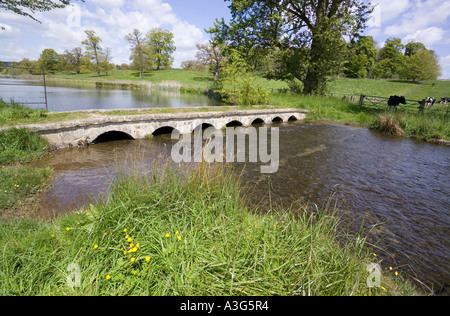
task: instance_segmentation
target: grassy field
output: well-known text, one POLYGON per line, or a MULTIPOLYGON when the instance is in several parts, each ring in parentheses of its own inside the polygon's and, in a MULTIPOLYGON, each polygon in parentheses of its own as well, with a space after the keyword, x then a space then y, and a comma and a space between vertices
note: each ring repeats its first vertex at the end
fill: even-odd
POLYGON ((343 235, 339 235, 338 222, 332 207, 310 214, 303 210, 260 214, 246 209, 237 178, 222 167, 204 165, 181 176, 178 170, 167 169, 151 178, 137 173, 121 177, 113 186, 109 198, 76 214, 67 215, 50 223, 28 220, 0 222, 0 241, 2 245, 0 288, 0 295, 177 295, 223 296, 234 295, 327 295, 331 296, 358 295, 416 295, 411 286, 391 271, 384 271, 381 287, 370 290, 366 284, 367 264, 377 260, 368 250, 363 239, 346 236, 346 244, 342 243, 343 235), (67 278, 74 270, 72 263, 80 269, 80 287, 68 287, 67 278))

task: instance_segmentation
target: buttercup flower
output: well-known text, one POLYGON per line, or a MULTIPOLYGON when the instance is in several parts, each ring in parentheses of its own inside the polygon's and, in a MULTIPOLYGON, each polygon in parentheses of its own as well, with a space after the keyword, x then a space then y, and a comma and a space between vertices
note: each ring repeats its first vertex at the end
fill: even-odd
POLYGON ((149 262, 150 261, 150 257, 148 255, 145 259, 146 262, 149 262))
POLYGON ((164 236, 167 238, 171 237, 170 236, 170 234, 168 233, 164 236))
POLYGON ((109 276, 108 274, 106 277, 106 280, 110 280, 111 278, 110 274, 109 276))

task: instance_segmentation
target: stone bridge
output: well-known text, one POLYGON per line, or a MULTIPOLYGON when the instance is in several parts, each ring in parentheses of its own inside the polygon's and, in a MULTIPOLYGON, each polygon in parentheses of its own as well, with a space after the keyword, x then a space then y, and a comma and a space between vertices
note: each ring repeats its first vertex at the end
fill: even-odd
POLYGON ((309 111, 296 109, 265 109, 263 110, 243 110, 196 112, 188 112, 156 114, 141 114, 121 116, 104 115, 76 120, 52 123, 21 126, 38 133, 48 140, 51 146, 62 148, 104 141, 108 139, 143 139, 152 135, 157 135, 169 133, 174 129, 178 130, 181 134, 191 133, 197 128, 213 127, 217 129, 233 126, 250 126, 254 124, 270 124, 274 122, 283 122, 303 120, 309 111))

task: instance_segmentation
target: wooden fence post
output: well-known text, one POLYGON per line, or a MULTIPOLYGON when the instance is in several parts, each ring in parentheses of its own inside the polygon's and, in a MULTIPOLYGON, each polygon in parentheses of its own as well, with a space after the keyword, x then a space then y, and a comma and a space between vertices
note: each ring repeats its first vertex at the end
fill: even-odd
POLYGON ((365 97, 362 93, 360 96, 359 104, 360 108, 363 104, 363 102, 365 97))

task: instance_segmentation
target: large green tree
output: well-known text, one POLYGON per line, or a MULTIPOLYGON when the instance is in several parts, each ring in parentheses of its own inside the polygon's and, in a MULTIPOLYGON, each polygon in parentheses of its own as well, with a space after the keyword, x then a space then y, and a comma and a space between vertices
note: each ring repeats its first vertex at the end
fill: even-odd
POLYGON ((353 38, 364 28, 368 15, 371 11, 371 7, 366 1, 360 0, 268 0, 264 1, 254 0, 224 0, 231 2, 229 6, 232 17, 229 25, 223 22, 217 22, 215 28, 209 31, 217 38, 221 38, 223 42, 229 42, 230 46, 243 50, 250 51, 255 48, 269 49, 273 57, 270 65, 275 66, 269 76, 273 78, 291 81, 296 78, 303 83, 303 92, 307 94, 325 92, 327 76, 335 74, 342 63, 343 53, 345 49, 345 43, 342 39, 346 36, 353 38))
POLYGON ((46 72, 50 73, 54 73, 61 69, 59 69, 59 68, 61 56, 54 50, 52 49, 47 49, 43 50, 38 61, 40 68, 44 68, 46 72))
POLYGON ((415 46, 421 49, 416 50, 409 55, 405 57, 405 62, 403 67, 400 72, 402 77, 414 81, 434 80, 441 75, 441 68, 437 57, 434 52, 425 48, 425 46, 415 46))
POLYGON ((405 57, 403 53, 405 47, 402 43, 400 38, 390 38, 386 40, 385 45, 379 52, 379 56, 377 65, 375 66, 374 75, 381 78, 391 78, 398 75, 404 65, 405 61, 405 57))
POLYGON ((170 67, 175 59, 172 56, 176 49, 174 39, 174 35, 170 31, 159 28, 154 28, 148 33, 147 38, 147 43, 150 50, 152 54, 154 60, 154 64, 156 65, 158 71, 162 67, 170 67))
POLYGON ((362 78, 366 77, 372 73, 375 63, 377 55, 377 50, 375 47, 375 43, 374 39, 370 36, 360 36, 357 41, 352 41, 348 52, 349 56, 348 61, 345 72, 346 76, 354 78, 362 78))

